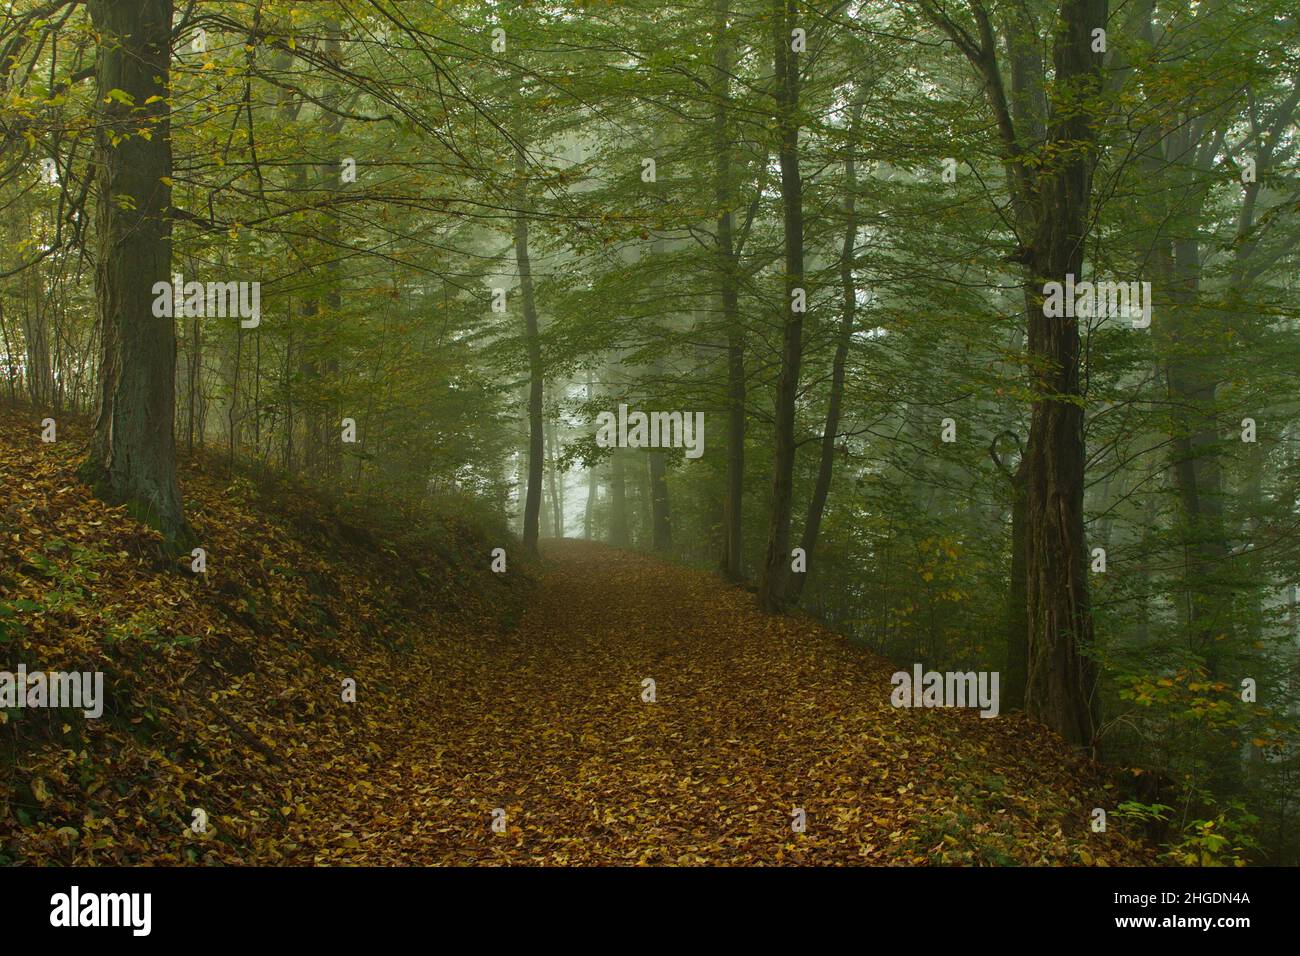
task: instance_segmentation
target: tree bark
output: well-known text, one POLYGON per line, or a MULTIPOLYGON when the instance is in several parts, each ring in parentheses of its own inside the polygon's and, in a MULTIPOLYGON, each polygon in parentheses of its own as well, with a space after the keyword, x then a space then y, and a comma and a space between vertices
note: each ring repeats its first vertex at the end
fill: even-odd
POLYGON ((554 420, 546 422, 546 435, 547 439, 552 506, 552 520, 553 538, 564 538, 564 492, 563 475, 558 466, 557 458, 559 453, 559 445, 554 420))
POLYGON ((1062 0, 1054 46, 1055 76, 1058 100, 1049 123, 1048 141, 1060 151, 1051 166, 1036 173, 1037 220, 1031 247, 1031 297, 1038 307, 1030 309, 1028 344, 1033 359, 1035 395, 1024 463, 1027 516, 1027 602, 1029 653, 1026 692, 1026 711, 1078 746, 1093 747, 1097 723, 1096 664, 1086 656, 1093 639, 1083 512, 1085 462, 1080 374, 1080 338, 1077 318, 1044 316, 1041 308, 1043 283, 1081 275, 1099 124, 1090 116, 1088 99, 1101 89, 1101 57, 1091 51, 1091 29, 1107 22, 1107 0, 1062 0))
MULTIPOLYGON (((339 334, 341 326, 342 296, 342 271, 338 256, 341 222, 337 209, 326 206, 321 232, 330 257, 325 266, 326 289, 324 298, 325 331, 327 336, 323 371, 330 394, 337 394, 339 382, 339 334)), ((325 473, 332 478, 341 477, 343 444, 340 439, 340 428, 343 411, 336 403, 326 401, 324 410, 320 440, 325 473)), ((340 96, 332 91, 321 100, 327 107, 323 120, 327 148, 336 147, 342 139, 344 118, 337 110, 340 96)), ((338 193, 342 187, 340 172, 341 156, 330 156, 321 166, 319 173, 321 188, 328 194, 338 193)), ((335 62, 342 63, 342 29, 336 20, 326 22, 322 53, 335 62)), ((361 438, 363 443, 368 432, 363 431, 361 438)))
POLYGON ((860 92, 852 106, 849 124, 849 152, 845 162, 846 191, 844 201, 846 224, 840 264, 842 299, 841 323, 832 364, 832 373, 825 424, 822 438, 818 471, 809 505, 801 542, 807 566, 806 573, 791 574, 788 601, 797 604, 812 568, 812 562, 833 472, 835 449, 843 397, 846 362, 856 316, 856 285, 853 273, 858 227, 856 213, 856 166, 853 148, 863 106, 862 96, 860 92))
POLYGON ((717 0, 715 7, 715 87, 716 105, 713 124, 715 163, 715 199, 718 207, 717 240, 722 316, 727 338, 728 409, 726 481, 723 506, 722 569, 728 579, 739 584, 743 579, 743 503, 746 381, 744 355, 745 341, 739 313, 739 279, 733 223, 734 187, 730 137, 727 132, 730 107, 729 80, 732 68, 732 51, 726 30, 731 0, 717 0))
POLYGON ((525 324, 525 333, 529 367, 529 401, 528 405, 529 439, 528 478, 524 513, 523 546, 528 553, 536 555, 539 531, 544 455, 543 400, 543 365, 528 246, 529 230, 527 215, 526 162, 521 146, 515 153, 515 171, 517 179, 517 207, 514 226, 514 243, 525 324))
POLYGON ((997 465, 1007 479, 1012 497, 1012 510, 1009 578, 1006 608, 1006 656, 1002 684, 1002 711, 1009 712, 1024 709, 1029 655, 1029 630, 1027 606, 1028 529, 1027 500, 1025 485, 1025 462, 1023 456, 1015 472, 1006 467, 991 446, 990 451, 997 465))
MULTIPOLYGON (((584 540, 591 540, 592 534, 594 507, 596 503, 598 488, 597 472, 594 463, 588 469, 588 488, 583 521, 583 534, 584 540)), ((593 385, 592 375, 589 370, 587 379, 586 396, 588 403, 592 401, 593 385)))
POLYGON ((783 340, 780 371, 776 390, 773 477, 767 545, 759 586, 758 603, 768 612, 784 611, 787 579, 791 560, 789 549, 795 452, 795 417, 802 353, 802 312, 793 310, 794 291, 804 287, 802 185, 799 167, 798 128, 798 62, 790 46, 797 0, 774 0, 774 49, 776 84, 775 93, 780 140, 779 163, 781 171, 785 258, 785 288, 783 340))
POLYGON ((101 390, 98 413, 84 473, 107 500, 127 504, 132 513, 161 531, 170 549, 181 550, 193 534, 185 520, 176 473, 174 425, 176 340, 173 318, 153 316, 154 284, 170 280, 171 252, 170 209, 172 158, 168 102, 173 0, 91 0, 89 8, 94 28, 100 35, 96 74, 96 101, 99 113, 94 158, 98 191, 96 293, 102 325, 101 390), (109 94, 121 90, 132 102, 128 105, 109 94))
POLYGON ((41 269, 31 269, 23 278, 29 290, 28 308, 24 311, 24 337, 26 348, 26 372, 28 393, 34 408, 47 409, 53 406, 55 389, 49 340, 49 312, 52 307, 50 298, 42 294, 44 279, 41 269))
MULTIPOLYGON (((1108 23, 1108 0, 1062 0, 1055 16, 1053 94, 1041 153, 1034 155, 1019 132, 997 57, 997 47, 989 14, 980 0, 967 3, 976 25, 973 34, 953 21, 942 4, 921 0, 927 16, 949 36, 979 74, 998 129, 1017 228, 1024 246, 1014 258, 1026 265, 1025 290, 1033 399, 1030 430, 1021 466, 1025 492, 1026 610, 1028 621, 1027 712, 1078 746, 1094 748, 1097 723, 1096 666, 1086 655, 1093 639, 1083 518, 1084 467, 1083 414, 1080 380, 1080 338, 1077 318, 1043 316, 1043 284, 1081 273, 1100 123, 1094 112, 1103 86, 1102 56, 1092 52, 1092 30, 1108 23)), ((1030 69, 1032 58, 1014 53, 1028 48, 1013 43, 1013 72, 1030 69)), ((1024 86, 1013 78, 1013 90, 1024 86)))

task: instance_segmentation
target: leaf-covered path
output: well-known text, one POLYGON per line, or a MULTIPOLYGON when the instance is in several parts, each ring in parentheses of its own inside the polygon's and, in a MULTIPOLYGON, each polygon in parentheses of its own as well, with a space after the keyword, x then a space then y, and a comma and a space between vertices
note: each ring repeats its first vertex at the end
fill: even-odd
POLYGON ((28 423, 1 417, 0 484, 12 492, 0 523, 0 585, 6 630, 0 663, 105 672, 104 719, 86 720, 78 712, 1 711, 0 856, 26 863, 92 864, 847 863, 1136 863, 1150 860, 1151 850, 1124 837, 1115 816, 1107 834, 1090 832, 1092 807, 1113 808, 1121 798, 1053 736, 1017 714, 982 720, 974 710, 908 710, 890 706, 891 666, 808 619, 763 616, 749 594, 703 572, 587 542, 550 542, 537 566, 511 559, 506 575, 491 575, 486 533, 456 519, 411 529, 356 520, 297 490, 261 493, 203 460, 183 474, 191 517, 210 557, 203 576, 158 562, 152 532, 94 498, 77 479, 79 425, 59 445, 41 446, 28 423), (356 703, 340 699, 343 679, 356 681, 356 703), (205 833, 190 827, 196 807, 208 815, 205 833), (791 831, 796 807, 806 814, 806 833, 791 831), (505 833, 491 829, 497 808, 505 809, 505 833), (656 700, 643 701, 645 679, 655 681, 656 700))
POLYGON ((1020 717, 982 719, 974 712, 894 709, 889 701, 891 667, 808 621, 762 616, 746 592, 724 586, 713 576, 597 545, 565 541, 544 552, 546 568, 517 631, 506 636, 485 634, 475 654, 432 643, 438 684, 425 699, 410 701, 409 743, 365 787, 333 790, 339 805, 314 808, 314 835, 302 828, 302 848, 317 863, 711 863, 1125 862, 1134 847, 1088 829, 1090 809, 1107 799, 1093 778, 1051 737, 1020 717), (321 820, 340 821, 332 839, 319 846, 321 820), (806 833, 792 832, 795 807, 806 811, 806 833), (505 809, 506 833, 491 829, 494 809, 505 809), (655 701, 643 700, 646 677, 655 681, 655 701))

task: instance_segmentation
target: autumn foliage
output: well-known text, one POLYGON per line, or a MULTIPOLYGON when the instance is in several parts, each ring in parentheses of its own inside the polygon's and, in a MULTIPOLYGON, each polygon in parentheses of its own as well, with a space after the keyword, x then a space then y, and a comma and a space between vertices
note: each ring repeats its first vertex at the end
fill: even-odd
POLYGON ((889 703, 891 665, 805 618, 763 616, 746 592, 712 576, 595 544, 556 541, 532 567, 511 552, 506 575, 489 572, 492 533, 456 513, 361 523, 347 508, 278 483, 254 482, 202 457, 182 468, 187 513, 209 557, 206 575, 160 556, 157 534, 93 498, 74 474, 84 430, 69 425, 56 444, 43 445, 29 414, 0 412, 0 666, 104 671, 108 699, 102 720, 54 709, 0 711, 0 861, 25 864, 573 864, 1118 864, 1150 862, 1151 851, 1118 826, 1092 833, 1091 809, 1116 805, 1115 787, 1048 732, 1017 714, 984 721, 971 710, 895 710, 889 703), (343 679, 357 680, 357 703, 343 702, 343 679), (794 808, 806 813, 806 833, 791 832, 794 808), (207 814, 206 833, 192 828, 196 808, 207 814), (641 697, 646 677, 657 684, 653 703, 641 697), (505 810, 504 833, 490 827, 496 809, 505 810))

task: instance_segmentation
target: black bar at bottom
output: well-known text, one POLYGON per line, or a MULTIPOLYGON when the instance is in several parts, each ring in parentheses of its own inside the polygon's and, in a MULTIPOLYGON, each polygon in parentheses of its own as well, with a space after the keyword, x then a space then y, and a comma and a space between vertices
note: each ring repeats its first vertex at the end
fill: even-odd
POLYGON ((965 938, 972 942, 1047 931, 1054 939, 1197 934, 1223 942, 1242 932, 1281 928, 1294 871, 1277 869, 613 869, 267 869, 253 868, 105 869, 11 868, 0 871, 0 912, 6 938, 97 936, 127 944, 316 941, 329 946, 397 937, 406 932, 436 929, 446 944, 592 940, 613 946, 682 945, 684 931, 728 942, 729 949, 749 938, 768 949, 779 935, 810 939, 850 929, 865 944, 965 938), (117 922, 116 926, 84 926, 84 922, 117 922))

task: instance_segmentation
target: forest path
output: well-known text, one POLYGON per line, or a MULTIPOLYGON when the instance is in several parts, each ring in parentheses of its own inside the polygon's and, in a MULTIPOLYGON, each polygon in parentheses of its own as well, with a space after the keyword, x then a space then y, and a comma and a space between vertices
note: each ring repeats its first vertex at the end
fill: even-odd
POLYGON ((316 835, 302 844, 303 863, 741 863, 1089 862, 1105 850, 1087 837, 1092 781, 1051 736, 1021 718, 980 719, 974 711, 897 710, 890 705, 892 667, 808 620, 761 615, 748 592, 723 585, 715 576, 595 544, 565 540, 544 545, 542 579, 515 633, 483 636, 483 647, 447 657, 446 643, 436 643, 438 685, 412 707, 404 745, 360 787, 337 788, 313 810, 316 835), (806 833, 792 832, 795 807, 806 811, 806 833), (492 832, 494 809, 505 809, 506 833, 492 832), (655 680, 656 701, 642 700, 645 678, 655 680), (327 836, 318 825, 329 818, 339 822, 327 836))

